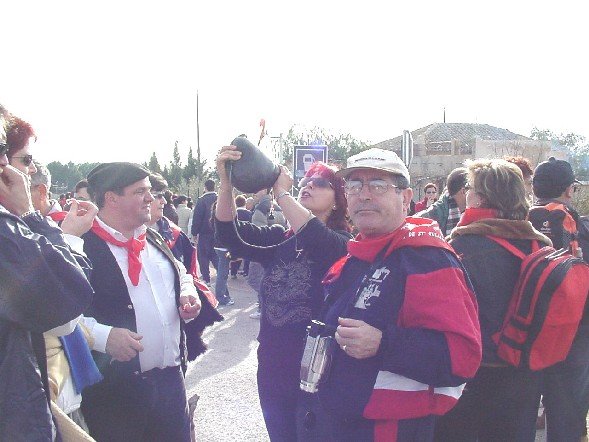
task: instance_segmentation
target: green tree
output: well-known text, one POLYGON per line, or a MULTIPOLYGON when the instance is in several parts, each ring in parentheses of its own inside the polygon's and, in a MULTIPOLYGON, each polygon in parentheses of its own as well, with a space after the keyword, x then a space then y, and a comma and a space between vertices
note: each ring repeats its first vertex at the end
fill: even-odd
POLYGON ((541 129, 534 127, 531 132, 530 138, 538 140, 545 140, 550 141, 567 149, 569 154, 569 160, 578 180, 589 180, 589 144, 584 136, 578 134, 572 133, 567 134, 563 133, 557 134, 548 129, 541 129))
POLYGON ((160 165, 155 152, 153 152, 151 157, 149 161, 148 167, 150 171, 161 174, 162 172, 160 165))
POLYGON ((177 191, 182 187, 182 183, 183 169, 178 147, 178 141, 175 141, 172 159, 169 164, 167 181, 170 188, 177 191))
POLYGON ((78 169, 84 178, 86 178, 90 172, 92 170, 101 163, 82 163, 78 165, 78 169))
POLYGON ((162 168, 161 174, 168 183, 170 183, 170 175, 168 167, 168 165, 164 165, 163 170, 162 168))
POLYGON ((185 180, 186 192, 188 196, 195 195, 200 195, 200 189, 204 182, 203 175, 206 162, 200 160, 200 156, 197 149, 197 158, 194 159, 192 147, 190 146, 186 165, 183 169, 182 176, 185 180))
POLYGON ((196 159, 193 156, 192 147, 190 146, 188 155, 187 160, 186 166, 183 168, 182 175, 187 185, 198 176, 198 171, 196 159))
POLYGON ((65 193, 74 189, 76 184, 85 177, 79 169, 79 166, 71 161, 66 164, 63 164, 57 161, 46 164, 52 176, 52 190, 56 193, 65 193))

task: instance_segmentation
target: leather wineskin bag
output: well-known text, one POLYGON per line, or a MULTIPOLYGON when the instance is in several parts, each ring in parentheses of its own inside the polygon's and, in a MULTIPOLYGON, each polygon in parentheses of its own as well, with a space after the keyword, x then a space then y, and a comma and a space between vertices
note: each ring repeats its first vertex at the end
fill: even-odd
POLYGON ((280 174, 280 167, 276 164, 257 147, 245 137, 237 137, 232 142, 243 155, 238 161, 228 161, 226 164, 227 171, 231 179, 232 185, 240 191, 246 193, 255 193, 263 189, 271 188, 280 174))

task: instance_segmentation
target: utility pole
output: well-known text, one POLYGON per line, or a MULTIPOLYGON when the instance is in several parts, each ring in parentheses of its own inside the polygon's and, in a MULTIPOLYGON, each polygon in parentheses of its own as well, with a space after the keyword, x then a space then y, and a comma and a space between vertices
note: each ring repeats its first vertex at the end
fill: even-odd
POLYGON ((201 156, 199 134, 200 130, 199 129, 199 98, 198 89, 197 91, 196 114, 196 118, 197 138, 197 160, 200 164, 201 156))
MULTIPOLYGON (((196 115, 196 119, 197 139, 197 162, 199 166, 200 169, 201 167, 201 157, 200 142, 199 115, 199 94, 197 89, 196 115)), ((200 182, 203 176, 199 176, 201 177, 198 177, 198 181, 199 185, 197 187, 197 198, 200 197, 200 182)))

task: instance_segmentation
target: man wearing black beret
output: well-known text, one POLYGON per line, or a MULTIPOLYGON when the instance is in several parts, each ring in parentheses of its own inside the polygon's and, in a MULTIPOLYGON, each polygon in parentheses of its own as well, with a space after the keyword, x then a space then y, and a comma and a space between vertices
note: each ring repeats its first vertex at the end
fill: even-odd
POLYGON ((153 200, 150 190, 149 171, 138 164, 120 162, 100 164, 88 174, 88 192, 100 210, 94 226, 84 237, 84 250, 94 266, 90 281, 96 293, 91 306, 86 314, 96 321, 93 330, 96 341, 93 356, 104 377, 103 381, 85 389, 83 395, 82 410, 92 436, 98 440, 115 441, 138 441, 149 440, 190 441, 190 426, 183 374, 186 359, 184 329, 184 322, 195 318, 200 310, 200 303, 191 276, 187 275, 183 265, 177 261, 158 233, 144 226, 150 219, 150 204, 153 200))

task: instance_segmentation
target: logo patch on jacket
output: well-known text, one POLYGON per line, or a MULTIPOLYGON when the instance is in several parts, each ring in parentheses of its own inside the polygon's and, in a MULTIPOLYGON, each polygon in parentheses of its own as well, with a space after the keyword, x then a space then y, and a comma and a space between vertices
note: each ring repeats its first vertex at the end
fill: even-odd
POLYGON ((385 267, 380 268, 375 270, 373 274, 366 285, 362 290, 356 303, 355 304, 355 308, 366 309, 370 307, 372 303, 372 298, 380 297, 380 286, 384 280, 391 271, 385 267))

